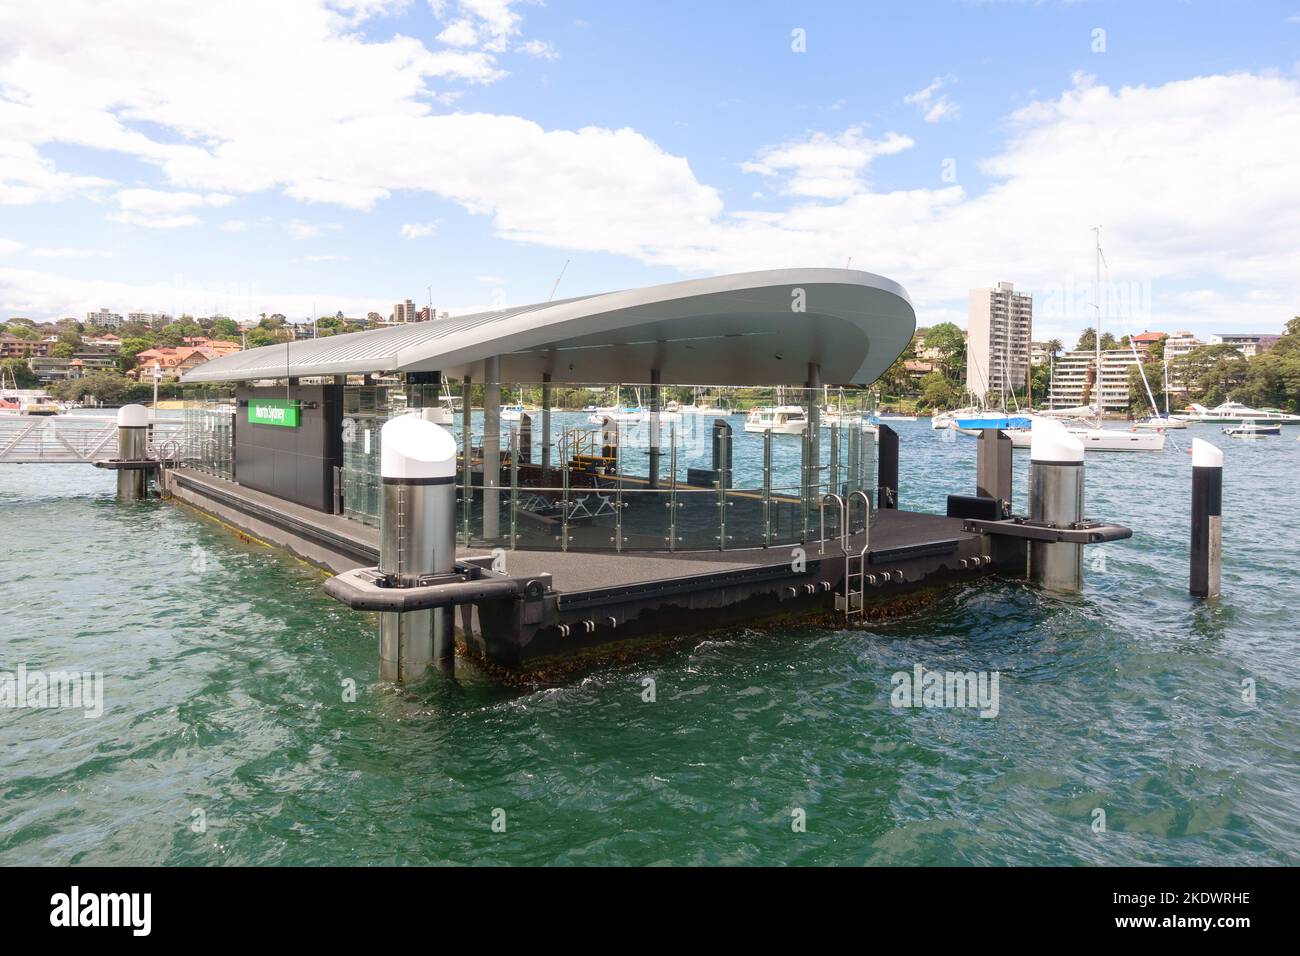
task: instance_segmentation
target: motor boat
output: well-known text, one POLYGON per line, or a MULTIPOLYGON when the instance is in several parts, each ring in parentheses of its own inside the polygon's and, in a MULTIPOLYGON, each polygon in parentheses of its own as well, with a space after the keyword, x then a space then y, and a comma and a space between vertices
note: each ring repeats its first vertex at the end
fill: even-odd
POLYGON ((745 432, 760 433, 769 431, 775 434, 802 435, 806 431, 807 421, 804 407, 795 405, 779 405, 754 407, 748 414, 744 426, 745 432))
POLYGON ((1300 415, 1291 414, 1272 409, 1260 410, 1251 408, 1239 402, 1228 401, 1212 409, 1193 403, 1189 407, 1192 414, 1186 417, 1195 422, 1223 424, 1227 425, 1252 423, 1259 424, 1300 424, 1300 415))
POLYGON ((1224 427, 1221 433, 1236 438, 1251 438, 1267 436, 1281 436, 1281 425, 1260 424, 1252 422, 1233 426, 1224 427))

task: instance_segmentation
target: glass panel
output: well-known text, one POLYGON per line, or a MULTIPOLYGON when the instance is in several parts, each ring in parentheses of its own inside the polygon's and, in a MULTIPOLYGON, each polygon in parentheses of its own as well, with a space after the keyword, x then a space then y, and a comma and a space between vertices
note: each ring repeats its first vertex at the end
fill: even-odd
MULTIPOLYGON (((869 429, 874 402, 866 390, 660 386, 660 411, 651 412, 649 384, 548 385, 550 435, 546 440, 541 383, 502 383, 500 416, 500 471, 497 490, 483 494, 483 386, 451 383, 445 386, 357 385, 345 387, 344 457, 345 515, 368 524, 379 523, 379 428, 394 415, 420 412, 454 433, 459 448, 458 491, 462 536, 471 546, 585 550, 708 550, 781 546, 817 538, 819 496, 831 489, 842 496, 874 485, 875 441, 869 429), (491 540, 484 539, 483 500, 496 497, 500 532, 491 540), (469 494, 465 494, 467 445, 469 494)), ((219 440, 212 457, 221 460, 219 440)))
MULTIPOLYGON (((224 386, 189 386, 184 392, 183 429, 178 441, 179 458, 192 468, 228 479, 232 477, 232 455, 235 406, 232 387, 224 386)), ((165 441, 166 448, 158 450, 171 454, 172 446, 165 441)))

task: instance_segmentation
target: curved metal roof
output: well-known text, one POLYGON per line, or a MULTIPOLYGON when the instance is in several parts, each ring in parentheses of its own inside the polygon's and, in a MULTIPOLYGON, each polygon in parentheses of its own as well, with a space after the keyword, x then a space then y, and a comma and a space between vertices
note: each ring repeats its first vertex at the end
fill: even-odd
POLYGON ((651 368, 659 370, 662 382, 676 384, 799 385, 806 381, 808 362, 818 362, 825 383, 870 384, 904 351, 915 329, 915 313, 905 290, 893 281, 871 273, 841 269, 780 269, 691 280, 252 349, 209 361, 182 376, 185 383, 367 373, 441 371, 445 377, 482 379, 484 359, 500 355, 502 381, 535 382, 548 372, 556 382, 648 381, 651 368))

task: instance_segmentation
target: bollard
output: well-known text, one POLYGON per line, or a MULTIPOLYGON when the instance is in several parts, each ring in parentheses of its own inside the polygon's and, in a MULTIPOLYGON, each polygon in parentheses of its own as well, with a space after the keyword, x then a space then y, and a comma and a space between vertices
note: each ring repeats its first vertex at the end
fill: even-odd
POLYGON ((986 428, 981 430, 977 443, 977 464, 976 495, 984 497, 991 497, 1005 504, 999 506, 1003 517, 1011 513, 1012 483, 1012 443, 1010 438, 1000 430, 986 428))
POLYGON ((532 464, 532 416, 526 413, 521 413, 518 435, 518 464, 532 464))
MULTIPOLYGON (((119 409, 117 417, 118 433, 118 460, 126 462, 143 461, 147 456, 147 437, 149 421, 149 411, 144 405, 130 404, 119 409)), ((117 471, 117 500, 122 501, 137 501, 147 498, 148 471, 141 469, 122 469, 117 471)))
POLYGON ((888 425, 878 424, 878 476, 879 487, 877 507, 881 509, 898 509, 899 462, 899 442, 897 433, 888 425))
MULTIPOLYGON (((455 559, 455 504, 456 442, 452 434, 439 426, 415 416, 400 416, 385 423, 381 432, 381 473, 383 497, 380 530, 380 574, 393 575, 396 587, 410 586, 423 574, 451 572, 455 559)), ((454 669, 454 628, 452 608, 380 614, 380 679, 397 682, 417 680, 433 662, 450 674, 454 669)))
POLYGON ((711 458, 712 470, 723 488, 733 487, 733 470, 732 463, 733 437, 731 425, 725 419, 714 419, 711 430, 711 458))
POLYGON ((1192 506, 1191 529, 1190 594, 1196 597, 1213 598, 1219 596, 1221 587, 1222 533, 1222 479, 1223 451, 1213 444, 1198 438, 1192 441, 1192 506))
MULTIPOLYGON (((1029 491, 1029 517, 1031 521, 1067 528, 1082 519, 1084 494, 1084 449, 1080 440, 1059 421, 1034 419, 1031 433, 1031 461, 1029 491)), ((1082 545, 1062 542, 1031 541, 1029 559, 1030 579, 1044 587, 1065 591, 1079 591, 1082 587, 1082 545)))

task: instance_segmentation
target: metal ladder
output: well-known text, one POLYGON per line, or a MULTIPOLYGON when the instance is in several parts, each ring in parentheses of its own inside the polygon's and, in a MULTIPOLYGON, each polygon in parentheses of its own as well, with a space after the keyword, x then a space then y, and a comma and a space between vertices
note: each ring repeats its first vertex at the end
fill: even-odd
POLYGON ((875 576, 866 574, 867 555, 869 548, 871 513, 870 498, 860 489, 850 493, 847 502, 836 493, 823 494, 819 508, 820 537, 819 548, 821 554, 825 554, 826 539, 825 530, 825 509, 828 501, 834 501, 839 513, 840 544, 844 561, 842 593, 836 596, 837 609, 843 610, 846 622, 865 614, 865 587, 867 582, 875 583, 875 576), (864 539, 861 549, 852 553, 848 547, 853 501, 858 498, 862 500, 864 511, 863 533, 864 539))

